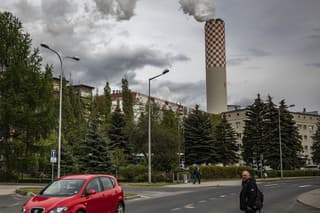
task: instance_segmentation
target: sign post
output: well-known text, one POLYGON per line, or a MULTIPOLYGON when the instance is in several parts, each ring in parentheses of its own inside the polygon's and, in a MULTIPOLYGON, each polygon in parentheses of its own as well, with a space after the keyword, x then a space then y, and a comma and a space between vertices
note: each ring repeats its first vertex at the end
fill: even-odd
POLYGON ((51 153, 50 162, 52 165, 52 182, 54 178, 54 165, 57 161, 57 154, 56 150, 51 150, 51 153))

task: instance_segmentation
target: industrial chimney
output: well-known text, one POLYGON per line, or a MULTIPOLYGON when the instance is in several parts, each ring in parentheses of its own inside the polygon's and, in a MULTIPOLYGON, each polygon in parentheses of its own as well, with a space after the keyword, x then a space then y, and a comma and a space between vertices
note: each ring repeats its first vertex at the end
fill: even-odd
POLYGON ((226 61, 225 42, 225 38, 224 21, 220 19, 212 19, 205 22, 205 35, 206 69, 206 80, 207 102, 207 112, 216 114, 227 111, 227 105, 226 70, 226 61))

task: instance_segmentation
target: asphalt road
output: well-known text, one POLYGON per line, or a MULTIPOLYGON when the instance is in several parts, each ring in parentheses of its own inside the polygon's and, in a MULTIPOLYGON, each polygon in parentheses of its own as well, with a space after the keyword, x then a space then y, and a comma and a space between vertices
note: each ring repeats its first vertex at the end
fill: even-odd
MULTIPOLYGON (((213 187, 193 189, 179 189, 179 191, 174 192, 162 191, 164 196, 159 196, 160 191, 157 191, 155 195, 146 199, 127 201, 127 212, 132 213, 157 212, 178 212, 211 213, 215 212, 220 213, 233 213, 240 212, 239 207, 239 196, 240 186, 236 187, 213 187)), ((261 212, 279 213, 288 212, 293 213, 316 212, 320 213, 320 210, 309 208, 296 202, 296 197, 303 193, 320 187, 320 178, 315 179, 284 181, 280 181, 260 184, 259 187, 264 192, 265 198, 265 206, 261 212)), ((151 193, 152 189, 149 189, 146 195, 152 196, 151 193)))
MULTIPOLYGON (((144 197, 126 202, 126 212, 131 213, 140 213, 149 212, 160 213, 173 212, 182 213, 186 212, 203 213, 212 212, 223 213, 239 213, 239 196, 240 186, 223 186, 219 187, 209 187, 175 188, 152 188, 130 187, 125 187, 125 192, 130 193, 137 193, 143 195, 144 197)), ((296 202, 296 198, 303 193, 320 187, 320 178, 313 179, 282 181, 258 184, 260 189, 264 192, 265 198, 265 206, 262 212, 278 213, 287 212, 293 213, 316 212, 320 213, 320 210, 309 208, 296 202)), ((20 207, 26 198, 26 197, 15 195, 0 195, 0 213, 14 213, 20 211, 20 207)))

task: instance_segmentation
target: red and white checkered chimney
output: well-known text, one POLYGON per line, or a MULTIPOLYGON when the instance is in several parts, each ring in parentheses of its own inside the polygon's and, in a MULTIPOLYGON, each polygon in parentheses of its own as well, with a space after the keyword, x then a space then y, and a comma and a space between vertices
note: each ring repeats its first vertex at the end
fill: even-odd
POLYGON ((207 102, 207 112, 216 114, 227 111, 227 102, 226 63, 225 38, 224 21, 220 19, 213 19, 205 22, 205 35, 206 69, 206 80, 207 102))

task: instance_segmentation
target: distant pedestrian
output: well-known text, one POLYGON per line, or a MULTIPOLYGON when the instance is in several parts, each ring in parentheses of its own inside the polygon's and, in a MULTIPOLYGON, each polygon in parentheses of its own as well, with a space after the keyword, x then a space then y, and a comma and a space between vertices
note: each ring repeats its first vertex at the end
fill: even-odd
POLYGON ((200 185, 200 182, 201 176, 199 167, 196 167, 194 171, 194 180, 193 184, 195 184, 197 181, 200 185))
POLYGON ((248 171, 243 171, 242 174, 242 189, 240 195, 240 209, 246 213, 254 213, 258 211, 260 212, 261 207, 262 209, 263 203, 263 195, 261 191, 258 188, 255 180, 253 179, 248 171))

